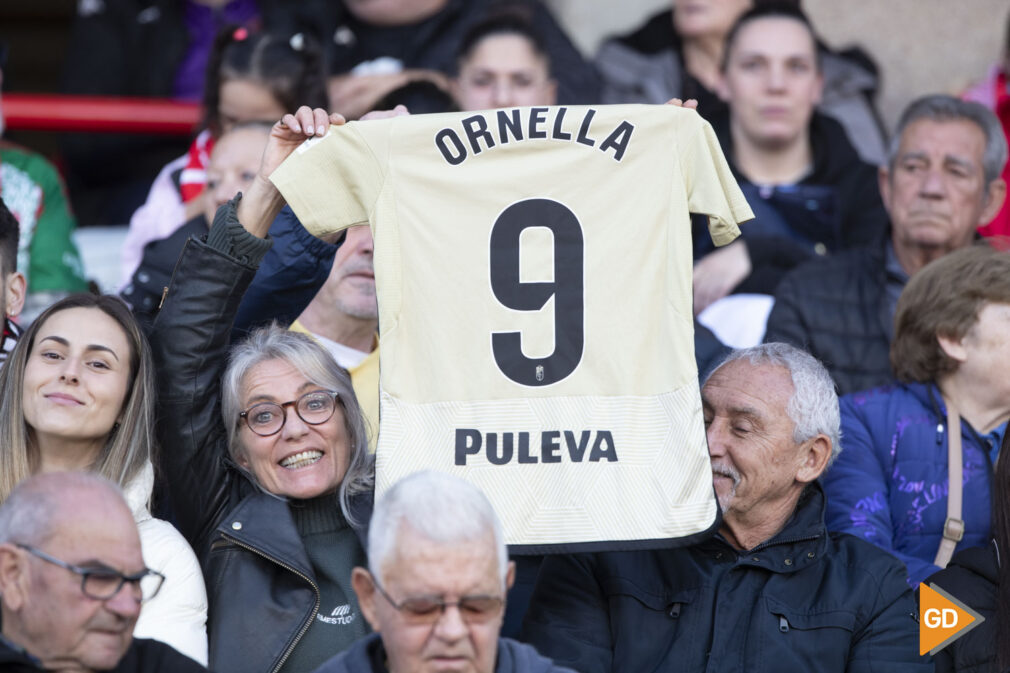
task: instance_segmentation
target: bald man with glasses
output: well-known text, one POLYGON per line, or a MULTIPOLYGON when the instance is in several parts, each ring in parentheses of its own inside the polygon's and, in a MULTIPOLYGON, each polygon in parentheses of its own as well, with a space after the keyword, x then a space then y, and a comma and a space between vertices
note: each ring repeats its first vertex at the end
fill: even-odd
POLYGON ((105 479, 91 474, 67 472, 37 475, 19 484, 0 508, 0 670, 18 673, 52 670, 82 673, 105 671, 120 673, 199 672, 207 669, 161 642, 131 637, 143 603, 159 593, 165 577, 145 567, 135 520, 117 488, 105 479))
POLYGON ((456 477, 433 472, 419 472, 402 479, 378 501, 371 520, 368 539, 369 569, 358 567, 353 570, 352 584, 364 616, 375 632, 322 666, 316 673, 431 673, 452 671, 456 673, 574 673, 556 666, 531 647, 499 636, 504 612, 506 592, 514 581, 514 564, 509 563, 500 524, 487 498, 475 487, 456 477))

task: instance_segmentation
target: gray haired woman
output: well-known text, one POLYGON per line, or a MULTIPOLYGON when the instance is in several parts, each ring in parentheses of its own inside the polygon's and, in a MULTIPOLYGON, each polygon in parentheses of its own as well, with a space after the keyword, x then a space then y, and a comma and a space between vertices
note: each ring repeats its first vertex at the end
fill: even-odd
POLYGON ((310 671, 369 631, 350 585, 351 568, 366 563, 362 528, 371 509, 373 467, 362 417, 347 374, 313 338, 274 326, 260 329, 229 352, 229 336, 237 308, 271 242, 248 233, 236 218, 238 198, 220 208, 205 242, 190 238, 180 258, 151 335, 160 399, 159 439, 165 448, 163 462, 179 526, 201 557, 209 595, 210 668, 223 673, 310 671))

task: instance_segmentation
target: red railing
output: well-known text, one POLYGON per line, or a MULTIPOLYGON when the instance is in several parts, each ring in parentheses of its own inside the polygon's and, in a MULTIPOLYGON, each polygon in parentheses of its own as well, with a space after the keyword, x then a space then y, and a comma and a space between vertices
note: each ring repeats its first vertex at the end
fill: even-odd
POLYGON ((200 121, 202 113, 200 105, 162 99, 5 93, 1 102, 7 128, 13 130, 80 132, 139 133, 171 135, 191 135, 200 121))

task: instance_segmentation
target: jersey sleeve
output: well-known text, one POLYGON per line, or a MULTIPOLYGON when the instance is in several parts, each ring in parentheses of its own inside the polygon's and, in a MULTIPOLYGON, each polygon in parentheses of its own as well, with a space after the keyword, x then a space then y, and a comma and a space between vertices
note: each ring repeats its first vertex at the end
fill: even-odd
POLYGON ((278 188, 304 227, 319 238, 340 231, 350 226, 368 223, 384 179, 383 167, 377 157, 384 154, 381 149, 389 135, 392 120, 376 120, 362 123, 353 122, 342 126, 331 126, 327 135, 322 138, 306 140, 271 176, 271 180, 278 188), (361 132, 363 125, 369 125, 366 133, 361 132))
POLYGON ((711 125, 702 120, 700 124, 686 127, 680 143, 680 159, 688 196, 689 212, 709 215, 709 231, 713 241, 719 247, 734 241, 740 234, 738 224, 754 218, 753 214, 730 169, 711 125))

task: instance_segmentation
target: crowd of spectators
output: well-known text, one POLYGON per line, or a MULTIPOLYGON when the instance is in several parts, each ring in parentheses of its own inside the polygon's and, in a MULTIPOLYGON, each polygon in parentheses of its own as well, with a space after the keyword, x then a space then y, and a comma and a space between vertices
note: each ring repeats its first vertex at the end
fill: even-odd
MULTIPOLYGON (((830 49, 796 0, 679 0, 628 35, 612 37, 587 61, 539 0, 98 0, 79 3, 62 90, 70 94, 136 95, 203 102, 204 118, 188 145, 162 138, 85 134, 64 137, 60 151, 70 190, 55 167, 35 152, 0 141, 0 638, 1 670, 303 672, 427 671, 601 673, 645 670, 966 671, 1010 671, 1010 548, 1010 466, 1000 458, 1010 417, 1010 222, 1006 191, 1010 126, 1010 23, 1003 59, 963 99, 937 92, 909 101, 891 134, 874 108, 879 75, 868 52, 830 49), (732 244, 713 246, 703 216, 692 220, 695 351, 714 490, 721 515, 712 535, 672 549, 599 551, 509 558, 501 524, 486 496, 466 481, 433 472, 412 474, 375 499, 381 349, 372 230, 365 223, 319 239, 306 230, 269 177, 299 147, 347 121, 532 106, 667 103, 693 108, 711 127, 755 217, 732 244), (983 626, 935 656, 918 654, 915 590, 931 580, 986 616, 983 626), (72 236, 76 210, 90 220, 129 221, 118 296, 92 293, 72 236)), ((445 186, 445 217, 458 184, 445 186)))

